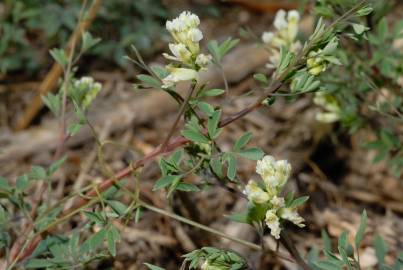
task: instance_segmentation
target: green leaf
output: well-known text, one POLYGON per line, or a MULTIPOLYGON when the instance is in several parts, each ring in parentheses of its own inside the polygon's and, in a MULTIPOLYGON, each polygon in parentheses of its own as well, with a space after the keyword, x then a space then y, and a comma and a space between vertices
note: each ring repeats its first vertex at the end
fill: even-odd
POLYGON ((60 96, 57 94, 48 93, 46 96, 41 96, 42 100, 44 103, 51 111, 55 116, 58 116, 60 112, 61 102, 60 96))
POLYGON ((248 206, 248 219, 251 221, 262 222, 260 221, 264 220, 266 213, 268 209, 268 205, 260 204, 256 204, 250 203, 248 206))
POLYGON ((346 265, 348 270, 353 270, 351 264, 347 255, 346 250, 340 247, 338 247, 339 252, 345 265, 346 265))
POLYGON ((365 210, 364 210, 361 215, 360 224, 357 232, 355 236, 355 246, 358 251, 358 249, 359 247, 364 235, 366 227, 367 221, 367 214, 365 210))
POLYGON ((88 50, 89 49, 94 46, 102 40, 99 38, 94 38, 91 34, 90 32, 84 32, 82 36, 82 51, 84 52, 88 50))
POLYGON ((236 176, 236 169, 237 165, 235 156, 233 154, 229 153, 226 155, 226 159, 228 164, 227 172, 227 176, 230 180, 234 180, 236 176))
POLYGON ((341 61, 337 58, 333 56, 325 56, 325 58, 324 56, 325 60, 333 64, 338 65, 342 65, 341 61))
POLYGON ((144 265, 146 265, 148 269, 153 270, 165 270, 165 269, 158 266, 147 263, 144 263, 144 265))
POLYGON ((183 150, 181 149, 176 150, 171 156, 170 159, 171 163, 175 164, 175 166, 176 168, 179 163, 180 165, 182 154, 183 154, 183 150))
POLYGON ((325 230, 322 230, 321 232, 322 240, 324 244, 324 247, 325 251, 329 252, 330 254, 332 251, 332 246, 330 238, 325 230))
POLYGON ((210 164, 211 168, 216 175, 220 178, 223 178, 222 167, 222 163, 220 158, 213 158, 210 160, 210 164))
POLYGON ((307 256, 307 262, 308 262, 310 266, 314 266, 312 265, 318 260, 319 256, 319 250, 314 247, 310 249, 307 256))
POLYGON ((163 67, 159 66, 155 65, 157 66, 152 66, 151 68, 154 73, 161 79, 162 79, 169 75, 169 72, 163 67))
POLYGON ((53 175, 64 163, 67 159, 67 158, 66 154, 65 156, 56 161, 51 164, 48 170, 49 175, 53 175))
POLYGON ((390 147, 398 147, 400 144, 399 138, 398 138, 391 132, 387 130, 381 130, 380 135, 380 137, 382 141, 385 144, 390 147))
POLYGON ((208 90, 202 91, 202 94, 201 92, 200 97, 210 97, 222 95, 224 92, 225 94, 225 90, 221 89, 210 89, 208 90))
POLYGON ((174 181, 181 178, 179 175, 166 175, 159 179, 155 184, 153 190, 154 191, 164 188, 171 185, 174 181))
POLYGON ((221 111, 214 111, 214 113, 209 117, 207 126, 208 130, 208 133, 211 139, 215 139, 218 135, 220 131, 218 128, 219 121, 221 116, 221 111))
POLYGON ((213 40, 209 42, 207 46, 209 51, 211 54, 213 58, 216 63, 219 63, 221 59, 219 45, 218 47, 218 42, 215 40, 213 40))
POLYGON ((220 46, 219 51, 220 49, 220 56, 221 58, 225 56, 230 50, 238 44, 239 40, 240 39, 232 39, 230 36, 228 39, 223 42, 220 46))
POLYGON ((382 237, 380 235, 376 235, 374 239, 374 244, 376 255, 380 268, 382 269, 385 263, 385 257, 388 249, 386 244, 382 237))
POLYGON ((257 160, 261 159, 264 155, 264 152, 259 148, 252 147, 254 148, 252 148, 247 149, 238 151, 237 154, 238 154, 243 157, 249 159, 253 160, 257 160))
POLYGON ((119 201, 113 200, 106 200, 106 202, 113 210, 115 212, 120 216, 122 216, 127 213, 128 208, 129 207, 119 201))
POLYGON ((47 178, 47 173, 45 169, 43 167, 39 166, 32 166, 31 171, 29 175, 29 178, 33 180, 43 180, 47 178))
POLYGON ((314 263, 315 266, 321 269, 328 270, 341 270, 344 269, 337 264, 333 262, 329 261, 319 261, 314 263))
POLYGON ((148 86, 156 88, 160 88, 161 86, 161 82, 157 79, 151 76, 143 74, 141 74, 136 76, 137 78, 148 86))
POLYGON ((386 40, 388 32, 388 28, 387 21, 385 17, 384 17, 379 21, 377 29, 378 36, 379 38, 382 42, 386 40))
POLYGON ((226 217, 231 220, 235 222, 250 224, 250 219, 249 221, 248 213, 238 213, 234 214, 227 216, 226 217))
POLYGON ((373 8, 369 6, 366 6, 362 8, 357 11, 357 15, 360 16, 365 16, 369 14, 373 11, 373 8))
POLYGON ((80 236, 78 231, 76 229, 72 234, 72 235, 68 243, 69 249, 73 256, 79 256, 79 251, 77 247, 79 246, 79 236, 80 236))
POLYGON ((309 198, 309 196, 302 196, 298 198, 297 198, 292 201, 288 207, 293 208, 295 208, 305 203, 309 198))
POLYGON ((55 49, 50 50, 50 53, 52 57, 53 57, 56 62, 64 68, 68 63, 68 59, 66 54, 64 50, 62 49, 55 48, 55 49))
POLYGON ((245 132, 235 143, 233 149, 236 152, 240 150, 242 148, 249 142, 252 137, 252 133, 250 132, 245 132))
POLYGON ((345 250, 348 243, 348 233, 345 231, 344 230, 340 236, 339 235, 338 243, 338 247, 344 250, 345 250))
POLYGON ((0 177, 0 190, 3 190, 8 192, 12 190, 10 189, 12 189, 7 180, 7 179, 1 176, 0 177))
POLYGON ((69 136, 73 136, 75 135, 80 131, 83 126, 82 124, 78 123, 71 123, 68 127, 67 132, 71 135, 69 136))
POLYGON ((253 77, 256 80, 264 84, 265 85, 269 84, 268 83, 268 80, 266 76, 267 75, 265 75, 261 73, 256 73, 258 74, 254 74, 253 77))
POLYGON ((23 192, 27 187, 28 189, 28 187, 30 183, 29 184, 29 179, 27 175, 22 175, 17 178, 16 185, 16 189, 21 192, 23 192))
POLYGON ((102 215, 100 215, 102 214, 97 212, 83 211, 83 214, 92 222, 96 224, 103 225, 106 221, 102 215))
POLYGON ((135 223, 138 223, 140 220, 142 216, 142 207, 137 207, 135 215, 135 223))
POLYGON ((29 259, 27 263, 25 265, 26 268, 45 268, 53 266, 53 263, 48 259, 40 259, 32 258, 34 259, 29 259))
POLYGON ((205 102, 198 102, 197 106, 198 106, 200 110, 208 116, 210 117, 214 112, 214 107, 211 105, 205 102))
POLYGON ((197 192, 201 190, 196 186, 196 185, 188 183, 179 183, 176 187, 175 186, 176 190, 178 190, 186 192, 197 192))
POLYGON ((112 256, 115 257, 116 255, 116 245, 117 239, 115 238, 115 234, 113 230, 111 230, 111 229, 107 231, 107 239, 108 249, 112 256))
POLYGON ((80 253, 94 252, 102 245, 107 233, 107 232, 104 228, 102 229, 88 238, 82 245, 80 249, 80 253))
POLYGON ((360 35, 366 31, 370 29, 364 25, 360 24, 357 24, 353 23, 352 25, 353 29, 356 34, 360 35))
POLYGON ((194 142, 199 143, 209 143, 209 141, 204 135, 197 131, 189 130, 185 130, 181 132, 184 137, 194 142))
POLYGON ((333 37, 322 50, 322 54, 325 55, 329 56, 329 55, 333 54, 337 47, 339 42, 337 37, 333 37))

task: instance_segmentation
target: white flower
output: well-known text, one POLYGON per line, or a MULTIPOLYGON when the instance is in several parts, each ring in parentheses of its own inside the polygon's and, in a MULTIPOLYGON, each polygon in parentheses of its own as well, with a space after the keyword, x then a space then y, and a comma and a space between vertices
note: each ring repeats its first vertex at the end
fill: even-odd
POLYGON ((176 18, 171 21, 167 21, 166 23, 166 27, 169 32, 181 32, 190 28, 194 28, 198 26, 200 23, 198 16, 188 11, 184 11, 176 18))
POLYGON ((285 206, 285 201, 283 197, 281 197, 273 196, 270 200, 271 205, 272 203, 273 209, 277 209, 276 210, 281 208, 285 206))
POLYGON ((298 11, 296 10, 290 10, 287 15, 287 19, 289 23, 292 22, 298 22, 300 20, 300 16, 298 11))
POLYGON ((335 97, 330 94, 328 94, 324 92, 316 92, 313 100, 315 104, 320 106, 324 108, 327 112, 323 112, 317 113, 316 118, 317 121, 327 123, 331 123, 339 120, 341 111, 339 104, 335 97))
POLYGON ((169 47, 174 57, 171 56, 167 54, 164 54, 162 55, 168 59, 177 61, 182 62, 186 64, 190 63, 192 55, 190 51, 188 50, 184 44, 180 43, 177 44, 169 43, 169 47))
POLYGON ((266 212, 266 214, 265 221, 267 226, 269 227, 271 231, 271 235, 276 239, 279 239, 281 230, 279 217, 276 215, 276 211, 274 210, 270 210, 266 212))
POLYGON ((203 35, 201 31, 197 28, 194 28, 190 29, 187 33, 187 38, 191 40, 193 42, 198 42, 203 39, 203 35))
POLYGON ((202 32, 197 28, 200 23, 198 16, 188 11, 184 11, 176 18, 170 21, 167 21, 166 26, 167 30, 171 33, 175 43, 170 43, 169 48, 173 55, 163 53, 163 56, 168 59, 179 62, 175 64, 175 68, 168 64, 167 69, 172 72, 167 77, 163 79, 163 87, 166 88, 172 86, 177 82, 185 80, 198 79, 197 72, 210 63, 211 59, 211 55, 206 55, 200 54, 199 41, 204 38, 202 32))
POLYGON ((276 29, 279 30, 280 30, 287 27, 287 23, 288 24, 286 20, 286 12, 284 10, 280 9, 276 14, 275 18, 273 23, 276 29))
POLYGON ((184 68, 166 67, 170 73, 168 76, 163 79, 163 88, 167 88, 174 85, 176 83, 181 81, 185 81, 189 80, 198 79, 198 72, 192 69, 184 68))
POLYGON ((304 220, 297 212, 295 208, 282 208, 280 211, 280 217, 282 218, 290 221, 301 228, 305 226, 304 223, 303 225, 304 220))
POLYGON ((291 165, 285 160, 281 160, 277 161, 271 156, 267 155, 261 160, 257 161, 256 171, 262 178, 265 183, 267 188, 269 192, 274 189, 277 189, 282 187, 288 179, 291 173, 291 165))
POLYGON ((86 109, 92 102, 96 97, 100 91, 102 87, 102 86, 99 82, 95 82, 93 78, 88 76, 85 76, 75 81, 74 84, 78 91, 80 91, 81 100, 80 100, 82 108, 86 109))
POLYGON ((197 57, 195 62, 198 66, 203 67, 207 66, 211 61, 212 60, 212 56, 210 55, 199 54, 197 57))
POLYGON ((81 77, 78 81, 77 79, 74 83, 75 87, 91 87, 92 83, 93 85, 94 80, 93 78, 88 76, 83 76, 85 77, 81 77))
POLYGON ((327 110, 333 112, 339 112, 340 110, 340 108, 337 101, 335 97, 331 95, 321 91, 322 92, 316 92, 313 100, 315 104, 321 106, 327 110))
POLYGON ((268 193, 267 193, 257 185, 257 183, 251 180, 250 180, 246 186, 245 187, 244 194, 247 195, 249 201, 251 201, 255 203, 260 204, 267 202, 270 198, 268 193))
POLYGON ((298 26, 300 18, 298 11, 294 10, 287 12, 283 10, 279 10, 276 14, 273 24, 276 29, 275 33, 271 32, 264 32, 262 35, 262 41, 269 46, 271 54, 269 58, 270 63, 266 66, 269 68, 274 68, 277 66, 280 59, 280 47, 286 47, 290 51, 295 53, 301 49, 301 45, 298 41, 294 42, 298 32, 298 26))
POLYGON ((272 41, 274 37, 274 33, 272 32, 264 32, 262 35, 262 41, 267 44, 271 43, 271 41, 272 41))
POLYGON ((330 123, 337 122, 340 118, 339 114, 331 112, 320 112, 316 114, 315 119, 320 122, 325 123, 330 123))
POLYGON ((179 16, 179 20, 185 29, 188 28, 193 28, 197 27, 200 23, 200 20, 198 16, 194 14, 189 11, 183 11, 179 16))
POLYGON ((288 12, 288 17, 287 15, 288 23, 287 27, 288 33, 288 40, 291 42, 295 39, 298 32, 298 26, 300 17, 298 11, 294 10, 292 10, 288 12))

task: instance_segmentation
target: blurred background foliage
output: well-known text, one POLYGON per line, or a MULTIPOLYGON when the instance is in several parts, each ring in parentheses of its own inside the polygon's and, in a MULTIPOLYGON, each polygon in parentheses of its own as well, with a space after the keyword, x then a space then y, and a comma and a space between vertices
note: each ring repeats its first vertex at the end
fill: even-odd
MULTIPOLYGON (((31 75, 50 64, 51 57, 47 57, 49 49, 56 47, 63 47, 66 43, 77 22, 77 17, 81 8, 82 0, 26 0, 22 1, 16 0, 5 0, 0 6, 0 73, 7 74, 23 70, 31 75)), ((168 16, 166 9, 159 0, 116 0, 103 2, 95 20, 90 29, 94 36, 102 38, 103 42, 91 53, 102 59, 120 65, 124 65, 125 48, 133 44, 145 54, 154 47, 153 43, 163 38, 166 34, 163 28, 163 23, 168 16)))

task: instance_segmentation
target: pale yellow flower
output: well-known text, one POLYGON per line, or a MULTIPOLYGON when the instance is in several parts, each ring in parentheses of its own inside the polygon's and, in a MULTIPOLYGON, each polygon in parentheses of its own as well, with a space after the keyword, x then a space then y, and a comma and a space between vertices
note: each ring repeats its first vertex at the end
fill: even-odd
POLYGON ((279 217, 276 215, 276 211, 274 210, 270 210, 266 212, 266 214, 265 221, 267 226, 270 228, 270 232, 272 236, 276 239, 279 239, 280 237, 281 230, 279 217))
POLYGON ((199 54, 196 59, 195 63, 199 66, 203 68, 207 66, 207 65, 211 63, 212 57, 211 55, 199 54))
POLYGON ((167 88, 172 86, 176 83, 182 81, 193 80, 193 79, 197 80, 198 78, 198 72, 192 69, 187 68, 183 68, 167 67, 167 68, 170 73, 168 76, 163 79, 163 88, 167 88))
POLYGON ((262 35, 262 40, 269 48, 271 54, 269 58, 269 62, 267 65, 268 68, 274 68, 278 65, 280 58, 280 48, 283 47, 292 52, 295 53, 299 51, 301 47, 300 41, 295 41, 298 31, 300 17, 298 11, 294 10, 287 12, 283 10, 279 10, 276 14, 273 24, 276 30, 275 32, 264 32, 262 35))
POLYGON ((255 203, 260 204, 268 202, 270 198, 268 193, 267 193, 262 189, 259 187, 257 183, 251 180, 250 180, 246 186, 245 187, 244 194, 247 195, 249 201, 251 201, 255 203))
POLYGON ((166 27, 174 39, 175 43, 170 43, 169 46, 170 50, 173 55, 171 55, 164 53, 163 56, 170 60, 176 61, 175 66, 171 64, 167 66, 167 70, 171 73, 167 77, 163 79, 163 88, 174 86, 179 81, 198 79, 198 71, 205 68, 211 62, 211 56, 209 55, 200 54, 199 42, 203 39, 203 35, 198 27, 200 23, 198 16, 187 11, 184 11, 176 18, 166 23, 166 27))
POLYGON ((169 49, 170 49, 173 55, 174 56, 169 55, 164 53, 163 56, 168 59, 189 64, 191 63, 192 54, 187 48, 184 44, 180 43, 176 44, 170 43, 169 45, 169 49))
POLYGON ((270 200, 271 205, 272 203, 273 209, 277 209, 276 210, 281 208, 285 206, 285 201, 283 197, 281 197, 273 196, 270 200))
POLYGON ((261 160, 257 161, 256 171, 262 178, 268 190, 279 189, 285 184, 289 177, 291 173, 291 165, 286 160, 282 160, 276 161, 274 157, 267 155, 261 160))
POLYGON ((301 228, 305 226, 303 223, 304 221, 304 219, 300 216, 295 208, 283 208, 279 211, 280 213, 280 217, 283 219, 289 220, 290 221, 301 228))
POLYGON ((307 64, 308 72, 313 75, 316 76, 325 71, 327 67, 327 63, 326 62, 322 55, 321 56, 322 50, 320 49, 316 51, 311 51, 308 55, 307 64))
POLYGON ((320 106, 326 111, 324 112, 320 112, 316 114, 316 120, 322 122, 327 123, 331 123, 339 120, 340 118, 341 109, 337 100, 333 95, 325 93, 326 92, 316 92, 313 100, 315 104, 320 106))

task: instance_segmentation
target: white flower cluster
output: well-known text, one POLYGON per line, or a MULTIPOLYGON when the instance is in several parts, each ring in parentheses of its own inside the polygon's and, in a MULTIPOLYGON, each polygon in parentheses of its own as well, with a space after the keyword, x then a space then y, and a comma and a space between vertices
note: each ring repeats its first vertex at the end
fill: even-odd
POLYGON ((85 76, 74 82, 74 86, 78 91, 82 93, 81 95, 82 97, 81 104, 83 108, 87 108, 92 102, 96 97, 101 90, 102 86, 99 82, 95 82, 93 78, 91 77, 85 76))
POLYGON ((163 87, 167 88, 180 81, 198 79, 198 71, 205 68, 211 61, 211 56, 200 53, 199 43, 203 36, 202 32, 198 28, 200 21, 198 16, 187 11, 184 11, 176 18, 171 21, 167 21, 166 27, 174 39, 174 43, 170 43, 169 46, 172 55, 164 53, 164 57, 175 62, 167 66, 167 70, 169 71, 169 75, 163 79, 163 87))
POLYGON ((276 67, 280 59, 280 48, 283 47, 293 52, 297 52, 301 47, 300 41, 295 41, 298 31, 298 26, 300 18, 298 11, 294 10, 287 12, 283 10, 279 10, 276 14, 274 21, 275 32, 264 32, 262 35, 262 40, 265 44, 269 46, 271 52, 271 56, 269 57, 270 63, 266 65, 270 68, 276 67))
POLYGON ((330 123, 338 121, 340 119, 340 115, 341 109, 337 100, 333 95, 322 92, 316 92, 315 95, 314 100, 313 100, 315 104, 321 106, 324 110, 325 108, 326 112, 320 112, 316 114, 316 120, 322 122, 326 123, 330 123))
POLYGON ((284 198, 279 196, 279 194, 287 181, 291 173, 291 166, 287 160, 276 160, 271 156, 267 155, 261 160, 257 161, 256 171, 261 177, 263 179, 264 187, 260 187, 255 181, 250 180, 246 186, 244 192, 247 196, 249 201, 253 202, 255 204, 266 204, 269 206, 267 211, 265 220, 266 224, 270 229, 272 234, 276 239, 280 239, 281 225, 280 223, 281 219, 288 220, 300 227, 304 227, 304 220, 297 212, 296 208, 292 208, 286 207, 284 198))

